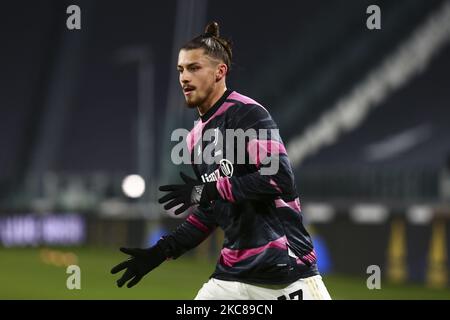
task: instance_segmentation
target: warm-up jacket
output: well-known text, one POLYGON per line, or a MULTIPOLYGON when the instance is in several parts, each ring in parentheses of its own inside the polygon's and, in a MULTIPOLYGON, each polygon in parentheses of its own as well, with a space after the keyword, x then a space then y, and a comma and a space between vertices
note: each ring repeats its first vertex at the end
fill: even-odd
POLYGON ((284 284, 318 274, 315 253, 311 239, 302 222, 302 213, 292 170, 285 147, 277 131, 277 126, 266 109, 252 99, 233 91, 227 90, 221 98, 208 112, 201 117, 187 137, 187 143, 194 171, 198 179, 204 182, 215 182, 221 198, 206 206, 199 206, 192 208, 188 217, 176 230, 161 239, 158 243, 168 257, 175 258, 200 244, 217 226, 224 230, 224 243, 212 278, 258 284, 284 284), (217 160, 210 164, 200 160, 209 147, 217 160), (262 174, 262 169, 270 167, 271 161, 278 161, 278 170, 270 175, 262 174), (240 130, 247 134, 246 139, 239 141, 226 135, 240 130), (238 151, 239 147, 245 154, 245 163, 237 163, 238 151), (202 136, 209 129, 213 129, 213 135, 206 138, 202 136), (223 139, 220 145, 220 133, 223 139))

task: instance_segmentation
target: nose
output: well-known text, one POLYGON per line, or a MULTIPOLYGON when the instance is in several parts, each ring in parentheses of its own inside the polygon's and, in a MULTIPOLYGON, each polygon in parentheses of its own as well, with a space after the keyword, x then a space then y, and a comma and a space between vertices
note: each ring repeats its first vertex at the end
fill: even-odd
POLYGON ((180 72, 180 82, 182 85, 187 84, 191 81, 190 80, 186 73, 187 72, 180 72))

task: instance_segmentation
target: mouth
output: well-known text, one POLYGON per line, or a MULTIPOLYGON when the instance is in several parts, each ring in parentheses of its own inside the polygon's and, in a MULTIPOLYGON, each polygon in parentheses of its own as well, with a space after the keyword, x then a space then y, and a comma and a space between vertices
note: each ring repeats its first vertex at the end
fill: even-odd
POLYGON ((196 89, 193 87, 185 87, 184 86, 183 91, 186 96, 188 96, 196 89))

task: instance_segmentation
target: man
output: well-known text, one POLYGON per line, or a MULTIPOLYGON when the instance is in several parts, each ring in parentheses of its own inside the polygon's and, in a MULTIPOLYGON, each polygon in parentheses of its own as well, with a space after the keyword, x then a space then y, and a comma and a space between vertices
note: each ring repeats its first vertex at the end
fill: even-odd
POLYGON ((232 54, 231 45, 219 35, 218 24, 214 22, 208 25, 205 33, 193 39, 181 48, 178 61, 179 77, 188 108, 197 108, 201 119, 186 138, 196 178, 191 178, 181 173, 184 184, 161 186, 160 191, 169 192, 159 200, 166 210, 176 208, 175 214, 179 214, 190 208, 191 212, 186 220, 175 231, 159 240, 155 246, 147 249, 135 249, 121 248, 122 252, 131 255, 130 259, 121 263, 112 269, 112 274, 127 269, 117 283, 120 288, 128 281, 127 287, 132 287, 145 275, 167 259, 176 258, 200 244, 218 226, 224 230, 225 237, 222 251, 214 273, 197 294, 196 299, 331 299, 317 269, 316 258, 311 239, 303 225, 300 205, 289 160, 275 123, 267 111, 258 102, 226 88, 226 77, 231 65, 232 54), (229 137, 226 132, 232 129, 236 132, 244 133, 244 140, 235 146, 235 136, 229 137), (208 149, 213 151, 211 155, 216 161, 200 161, 208 149), (238 148, 244 146, 244 158, 240 157, 238 148), (204 139, 205 134, 212 132, 211 139, 204 139))

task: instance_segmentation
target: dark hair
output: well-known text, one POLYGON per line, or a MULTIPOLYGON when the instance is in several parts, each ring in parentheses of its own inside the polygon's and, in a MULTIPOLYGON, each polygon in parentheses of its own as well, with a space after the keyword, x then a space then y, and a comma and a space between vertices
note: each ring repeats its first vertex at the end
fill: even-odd
POLYGON ((231 41, 220 37, 219 28, 219 24, 214 21, 209 23, 208 23, 203 34, 191 40, 181 47, 181 50, 190 50, 202 48, 205 52, 209 56, 222 61, 227 65, 229 71, 230 71, 232 59, 232 45, 231 41))

